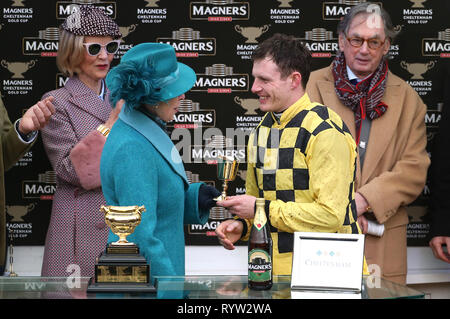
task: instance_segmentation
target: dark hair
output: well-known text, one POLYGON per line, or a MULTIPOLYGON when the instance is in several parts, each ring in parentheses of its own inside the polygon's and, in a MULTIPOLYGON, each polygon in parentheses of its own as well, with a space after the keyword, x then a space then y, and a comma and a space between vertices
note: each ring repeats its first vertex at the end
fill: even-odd
POLYGON ((385 34, 390 40, 392 42, 398 33, 393 26, 391 19, 389 15, 386 10, 385 10, 377 4, 369 2, 365 2, 352 7, 338 24, 337 29, 338 36, 340 33, 347 35, 347 33, 351 23, 356 16, 360 14, 376 14, 380 16, 383 21, 385 34))
POLYGON ((278 33, 259 44, 257 48, 253 51, 252 58, 253 61, 263 59, 267 57, 271 58, 274 63, 278 66, 282 78, 289 76, 292 72, 297 71, 302 75, 302 82, 303 88, 305 88, 310 76, 311 68, 311 55, 309 51, 302 43, 299 39, 292 36, 278 33))

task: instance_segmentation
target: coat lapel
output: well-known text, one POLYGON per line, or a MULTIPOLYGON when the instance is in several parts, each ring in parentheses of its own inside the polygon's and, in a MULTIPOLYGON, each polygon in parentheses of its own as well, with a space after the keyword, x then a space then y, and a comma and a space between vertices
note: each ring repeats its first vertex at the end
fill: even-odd
POLYGON ((403 99, 399 96, 405 92, 400 90, 400 84, 393 79, 392 73, 389 72, 388 81, 387 81, 385 93, 382 99, 383 102, 388 105, 388 109, 384 115, 372 121, 372 124, 364 167, 362 173, 362 184, 366 183, 376 168, 391 141, 394 134, 395 134, 402 110, 398 102, 403 99))
POLYGON ((144 135, 147 139, 158 151, 173 169, 183 180, 186 188, 189 184, 183 163, 178 151, 170 138, 153 120, 146 116, 138 110, 129 108, 125 105, 124 105, 119 116, 119 118, 129 125, 137 130, 140 134, 144 135))
MULTIPOLYGON (((401 111, 397 101, 401 99, 400 95, 405 93, 399 91, 400 83, 396 81, 389 70, 388 79, 384 96, 381 100, 388 105, 388 109, 384 115, 374 120, 371 127, 368 146, 363 169, 361 172, 359 163, 357 170, 357 178, 355 178, 363 184, 357 183, 363 185, 367 182, 386 150, 395 132, 400 117, 401 111)), ((324 105, 329 107, 339 114, 348 127, 353 137, 356 136, 355 132, 354 113, 339 100, 335 92, 333 79, 330 68, 325 80, 321 80, 317 81, 318 88, 324 105)))
POLYGON ((111 106, 109 100, 109 90, 105 95, 105 100, 103 100, 94 92, 81 81, 76 77, 70 77, 66 84, 65 88, 70 92, 71 96, 68 100, 74 105, 97 118, 102 122, 106 122, 111 111, 111 106))

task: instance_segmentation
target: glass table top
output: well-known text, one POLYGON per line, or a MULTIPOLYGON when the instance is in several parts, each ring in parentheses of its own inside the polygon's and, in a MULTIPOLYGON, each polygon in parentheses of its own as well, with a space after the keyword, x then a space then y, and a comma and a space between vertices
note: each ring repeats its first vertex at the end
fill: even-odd
POLYGON ((408 298, 424 298, 424 293, 403 285, 396 284, 381 278, 371 278, 364 276, 362 282, 362 290, 360 294, 346 293, 303 291, 290 290, 290 276, 274 276, 271 290, 259 291, 249 290, 247 286, 247 276, 221 275, 223 276, 205 276, 155 277, 157 293, 148 294, 112 293, 86 293, 90 278, 82 277, 0 277, 0 299, 59 299, 90 298, 100 299, 117 298, 188 299, 312 299, 385 299, 408 298))

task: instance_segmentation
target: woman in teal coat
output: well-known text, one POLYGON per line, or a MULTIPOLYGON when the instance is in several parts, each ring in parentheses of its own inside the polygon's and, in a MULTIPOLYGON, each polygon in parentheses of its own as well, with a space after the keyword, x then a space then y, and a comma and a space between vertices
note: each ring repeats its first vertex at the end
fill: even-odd
MULTIPOLYGON (((111 70, 106 79, 113 103, 124 98, 125 103, 117 121, 108 136, 102 153, 100 171, 102 186, 107 205, 120 206, 144 205, 147 211, 142 214, 141 223, 127 239, 137 244, 151 266, 151 276, 181 276, 185 274, 185 259, 184 224, 203 224, 207 222, 210 208, 216 204, 213 198, 221 194, 215 188, 202 183, 188 183, 181 158, 173 143, 166 132, 166 122, 172 120, 185 93, 195 84, 196 78, 195 72, 189 67, 176 61, 175 52, 171 45, 156 43, 143 43, 132 48, 122 58, 120 64, 111 70)), ((117 240, 117 236, 110 232, 108 243, 117 240)))

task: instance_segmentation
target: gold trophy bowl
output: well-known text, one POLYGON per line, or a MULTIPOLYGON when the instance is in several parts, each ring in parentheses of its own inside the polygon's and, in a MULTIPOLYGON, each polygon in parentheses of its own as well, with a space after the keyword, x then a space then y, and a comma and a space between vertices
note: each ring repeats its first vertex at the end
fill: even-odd
POLYGON ((227 157, 219 157, 219 160, 217 164, 217 177, 223 181, 223 189, 222 194, 218 197, 213 200, 217 201, 226 200, 227 196, 226 192, 228 187, 227 183, 234 180, 237 174, 238 170, 239 162, 235 159, 227 157))
POLYGON ((118 241, 111 243, 111 246, 134 246, 135 244, 127 240, 126 237, 134 232, 134 229, 140 224, 141 220, 141 215, 145 210, 145 206, 105 206, 101 205, 100 211, 104 213, 105 219, 106 224, 110 227, 111 231, 119 237, 118 241))

